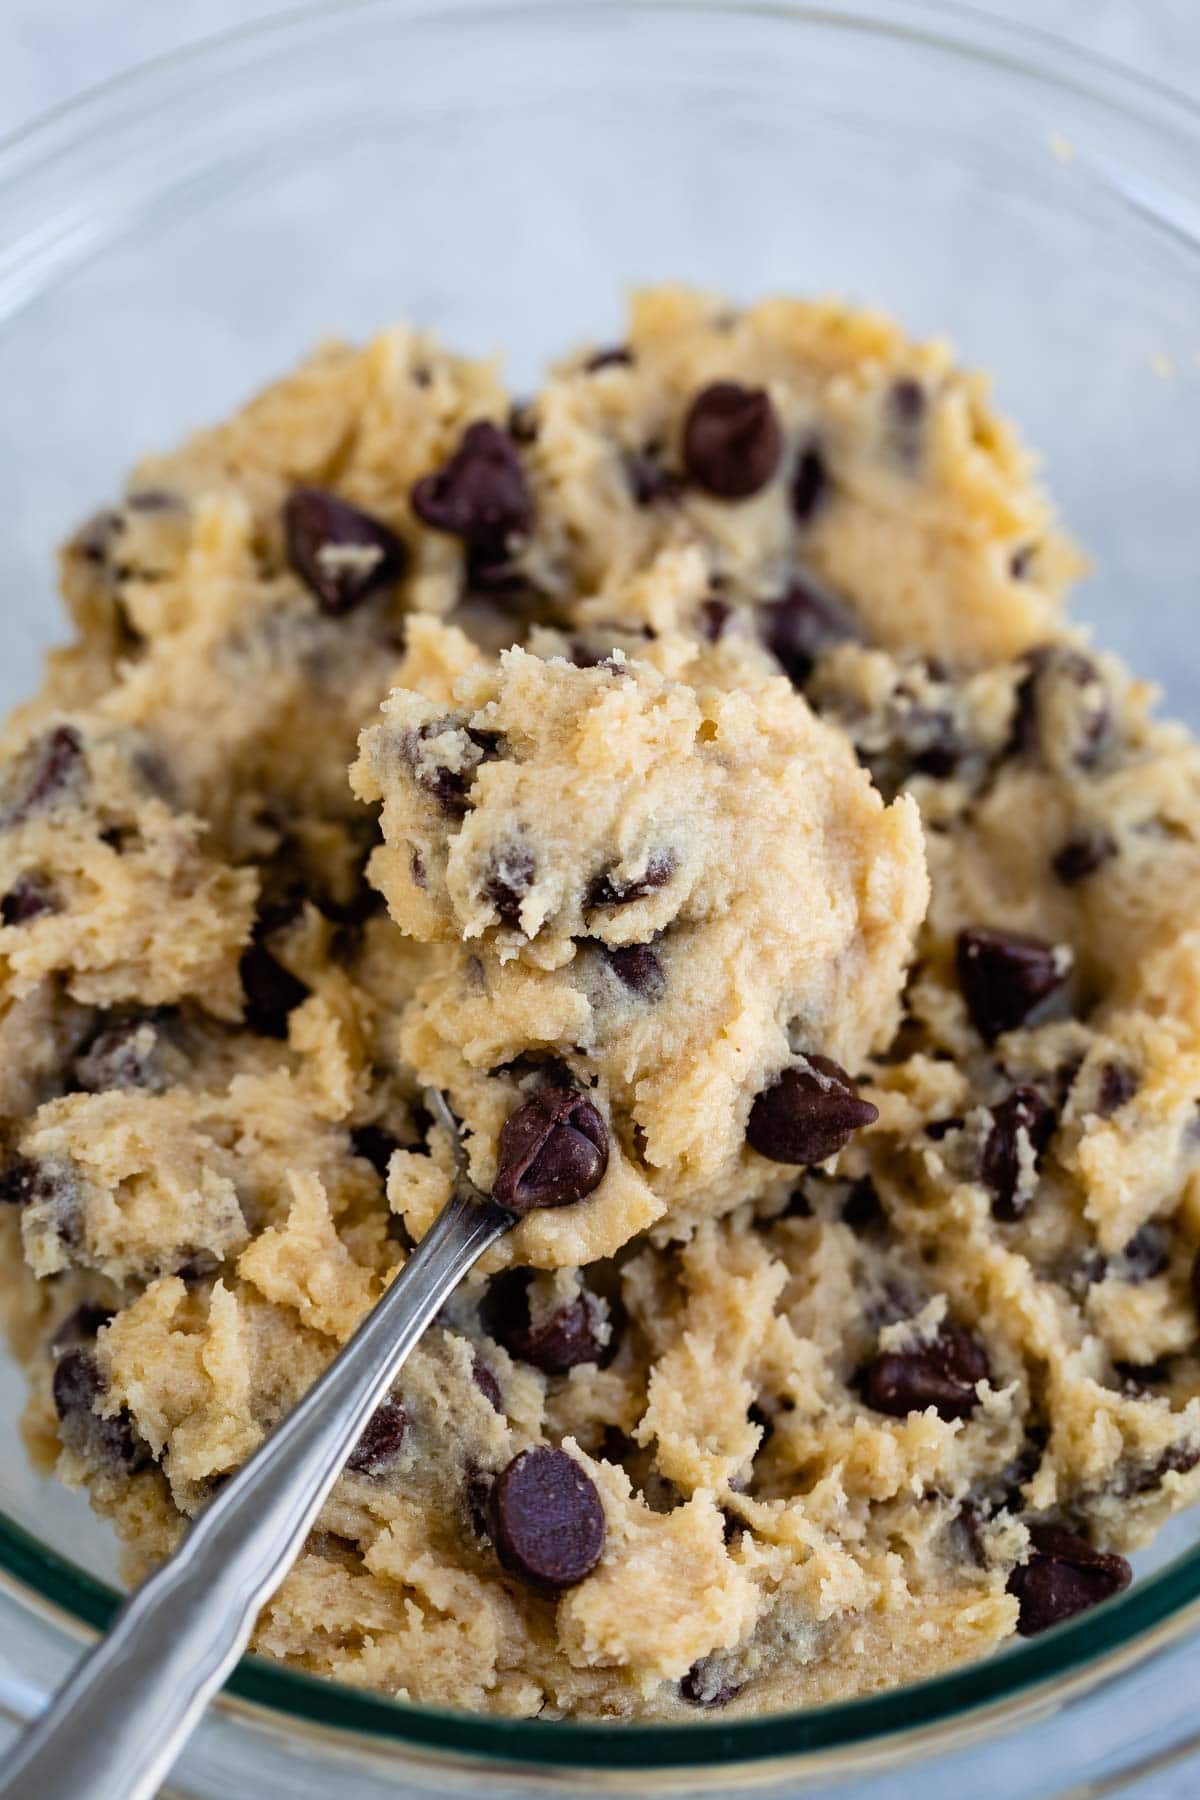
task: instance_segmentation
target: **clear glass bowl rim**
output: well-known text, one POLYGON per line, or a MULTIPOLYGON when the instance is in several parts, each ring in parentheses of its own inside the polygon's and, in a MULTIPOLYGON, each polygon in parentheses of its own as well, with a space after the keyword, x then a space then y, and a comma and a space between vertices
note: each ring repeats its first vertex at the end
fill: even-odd
MULTIPOLYGON (((883 1746, 942 1747, 967 1716, 1011 1717, 1053 1688, 1060 1696, 1083 1691, 1172 1644, 1200 1623, 1200 1551, 1199 1544, 1105 1605, 1041 1637, 933 1679, 858 1699, 754 1718, 667 1725, 551 1723, 452 1712, 389 1699, 251 1656, 242 1658, 225 1691, 294 1725, 345 1733, 408 1750, 513 1767, 646 1773, 795 1763, 883 1746)), ((1180 93, 1042 31, 1014 25, 950 0, 619 0, 603 0, 608 12, 754 16, 905 42, 1075 95, 1200 154, 1200 107, 1180 93)), ((74 98, 0 140, 0 205, 16 183, 53 168, 59 183, 70 182, 71 160, 108 128, 132 116, 155 91, 186 71, 195 85, 216 86, 227 60, 269 62, 277 49, 323 23, 348 29, 375 16, 395 16, 412 27, 495 28, 533 16, 566 17, 587 8, 590 0, 504 0, 318 0, 151 60, 74 98)), ((0 1585, 36 1611, 102 1632, 110 1623, 123 1597, 0 1513, 0 1585)))

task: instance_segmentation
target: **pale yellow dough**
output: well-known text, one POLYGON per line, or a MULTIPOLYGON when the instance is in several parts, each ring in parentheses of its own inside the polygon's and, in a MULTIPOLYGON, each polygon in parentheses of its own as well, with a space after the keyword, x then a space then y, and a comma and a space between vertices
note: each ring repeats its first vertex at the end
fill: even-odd
POLYGON ((163 1554, 350 1336, 450 1190, 451 1146, 422 1110, 420 1086, 436 1081, 463 1120, 475 1178, 492 1181, 500 1126, 551 1068, 587 1089, 611 1136, 608 1172, 579 1205, 533 1214, 438 1317, 396 1389, 407 1427, 381 1465, 345 1471, 291 1575, 260 1617, 256 1647, 316 1673, 419 1701, 521 1716, 686 1719, 807 1705, 900 1683, 983 1654, 1013 1637, 1031 1520, 1068 1527, 1107 1551, 1135 1547, 1200 1490, 1200 1334, 1191 1279, 1200 1239, 1200 754, 1186 732, 1154 721, 1149 692, 1064 622, 1062 597, 1079 566, 1015 437, 944 345, 915 345, 882 315, 778 299, 741 311, 673 287, 636 296, 623 356, 571 355, 514 414, 498 373, 400 328, 359 349, 330 345, 223 424, 137 470, 124 497, 63 550, 63 585, 76 633, 6 729, 0 788, 0 1208, 7 1324, 30 1379, 29 1448, 116 1524, 134 1579, 163 1554), (491 1477, 530 1444, 562 1445, 594 1481, 607 1524, 600 1566, 555 1601, 500 1566, 480 1499, 491 1477), (409 496, 480 419, 513 426, 533 523, 490 592, 453 534, 421 524, 409 496), (408 567, 359 606, 329 612, 288 561, 283 507, 298 485, 328 489, 399 534, 408 567), (806 1052, 841 1062, 880 1115, 823 1168, 791 1168, 746 1147, 754 1097, 806 1052), (750 499, 724 500, 680 480, 688 406, 714 380, 766 390, 782 433, 778 470, 750 499), (963 1003, 955 940, 973 926, 1035 935, 1064 977, 1045 1009, 986 1038, 963 1003), (917 1355, 953 1325, 987 1357, 964 1417, 869 1405, 863 1376, 880 1354, 917 1355), (536 1267, 525 1296, 532 1326, 584 1309, 596 1354, 559 1374, 498 1341, 492 1282, 505 1259, 536 1267), (847 625, 787 679, 771 650, 773 605, 801 584, 839 605, 847 625), (1038 1093, 1052 1118, 1044 1143, 1014 1135, 1010 1218, 986 1176, 998 1111, 1017 1087, 1038 1093), (795 501, 802 458, 818 456, 819 494, 795 501), (614 907, 601 884, 646 890, 614 907))

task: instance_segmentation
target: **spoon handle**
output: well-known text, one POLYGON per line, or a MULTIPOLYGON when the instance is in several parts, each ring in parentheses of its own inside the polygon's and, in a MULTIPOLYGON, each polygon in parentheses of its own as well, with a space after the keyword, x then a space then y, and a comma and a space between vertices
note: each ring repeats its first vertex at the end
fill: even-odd
POLYGON ((433 1316, 477 1258, 513 1224, 513 1215, 460 1180, 455 1192, 405 1266, 327 1371, 190 1528, 177 1551, 125 1604, 107 1635, 88 1654, 8 1760, 0 1780, 2 1800, 147 1800, 155 1794, 212 1695, 231 1671, 249 1639, 259 1609, 283 1579, 349 1453, 433 1316))

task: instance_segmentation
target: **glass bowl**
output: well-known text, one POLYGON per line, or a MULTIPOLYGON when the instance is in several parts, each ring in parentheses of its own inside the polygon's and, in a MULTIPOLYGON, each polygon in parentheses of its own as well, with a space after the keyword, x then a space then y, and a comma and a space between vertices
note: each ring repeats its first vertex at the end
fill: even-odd
MULTIPOLYGON (((297 13, 146 68, 51 116, 0 149, 0 587, 5 603, 0 702, 6 709, 34 686, 41 651, 65 629, 53 592, 52 547, 76 519, 106 498, 136 455, 220 414, 328 331, 355 336, 404 315, 473 351, 507 348, 518 388, 572 340, 615 335, 627 283, 677 277, 745 299, 766 291, 832 292, 888 306, 916 334, 949 332, 967 359, 994 369, 1000 402, 1042 450, 1067 519, 1097 561, 1080 606, 1105 642, 1164 685, 1170 709, 1200 725, 1200 681, 1193 622, 1200 553, 1200 113, 1179 98, 1039 35, 921 0, 825 0, 820 6, 609 0, 502 5, 366 0, 297 13)), ((1178 1521, 1125 1596, 1049 1635, 920 1686, 790 1715, 677 1727, 595 1727, 458 1717, 342 1688, 248 1658, 202 1726, 172 1785, 179 1794, 523 1794, 541 1788, 736 1792, 750 1784, 790 1793, 850 1777, 863 1795, 888 1793, 897 1760, 925 1755, 921 1793, 1021 1797, 1166 1761, 1187 1750, 1197 1651, 1181 1642, 1200 1621, 1200 1517, 1178 1521)), ((22 1380, 4 1368, 0 1492, 0 1706, 27 1717, 114 1604, 112 1544, 82 1502, 28 1472, 14 1434, 22 1380)))

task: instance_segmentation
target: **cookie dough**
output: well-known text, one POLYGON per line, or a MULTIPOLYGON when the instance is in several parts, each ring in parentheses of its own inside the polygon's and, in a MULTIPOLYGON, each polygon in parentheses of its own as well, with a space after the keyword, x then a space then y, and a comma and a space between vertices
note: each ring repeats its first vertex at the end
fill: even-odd
POLYGON ((441 1313, 356 1448, 293 1572, 260 1617, 256 1648, 320 1674, 424 1702, 523 1716, 680 1719, 804 1706, 918 1678, 1051 1626, 1123 1587, 1131 1550, 1200 1492, 1200 752, 1139 683, 1066 620, 1063 599, 1081 564, 981 380, 872 312, 781 300, 743 310, 672 287, 636 296, 625 342, 569 356, 531 400, 415 331, 323 350, 224 424, 145 464, 63 550, 62 585, 76 631, 0 745, 0 1215, 3 1312, 30 1381, 29 1449, 115 1523, 137 1580, 312 1383, 394 1275, 450 1190, 452 1147, 420 1101, 434 1082, 460 1118, 475 1180, 533 1209, 441 1313))

